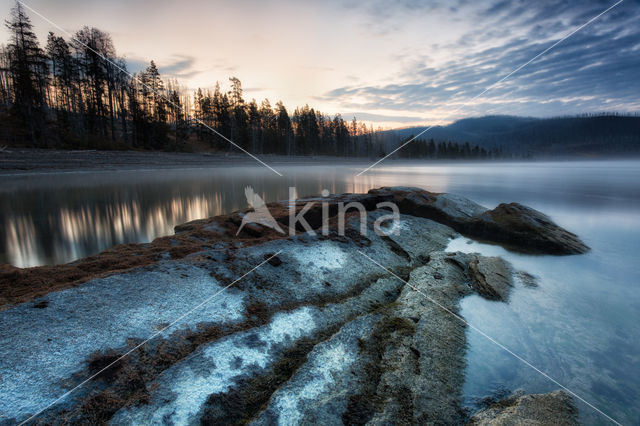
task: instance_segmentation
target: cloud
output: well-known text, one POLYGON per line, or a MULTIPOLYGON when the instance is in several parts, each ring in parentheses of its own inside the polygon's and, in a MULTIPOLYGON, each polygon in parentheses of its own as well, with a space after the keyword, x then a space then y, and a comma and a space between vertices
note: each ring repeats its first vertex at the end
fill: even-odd
POLYGON ((174 77, 189 78, 201 72, 193 67, 197 59, 193 56, 179 54, 174 56, 169 62, 164 62, 158 65, 159 71, 164 74, 174 77))
MULTIPOLYGON (((172 55, 169 60, 155 61, 160 73, 165 77, 178 78, 189 78, 200 73, 201 71, 194 68, 196 58, 192 56, 178 54, 176 55, 172 55)), ((130 72, 137 73, 142 71, 147 68, 151 60, 134 57, 126 57, 127 68, 130 72)))
POLYGON ((128 71, 134 74, 135 74, 143 70, 148 66, 149 63, 150 62, 140 58, 132 58, 125 56, 125 60, 127 68, 128 71))
MULTIPOLYGON (((211 72, 217 75, 222 71, 230 75, 236 71, 236 67, 222 61, 216 61, 209 65, 209 69, 202 69, 197 67, 198 58, 192 55, 178 54, 174 54, 165 59, 154 60, 163 78, 173 78, 187 80, 204 73, 211 72)), ((127 69, 134 74, 143 71, 149 64, 151 59, 144 59, 136 57, 126 57, 127 69)))
POLYGON ((349 119, 355 116, 358 120, 362 121, 383 122, 406 123, 421 123, 425 121, 426 117, 416 116, 411 116, 389 115, 379 114, 364 112, 354 112, 343 114, 345 119, 349 119))
POLYGON ((451 59, 435 66, 427 55, 414 54, 404 58, 406 64, 399 74, 390 76, 387 84, 342 86, 317 97, 322 100, 338 99, 341 107, 373 111, 392 110, 426 115, 437 109, 444 115, 464 106, 455 118, 474 113, 493 113, 536 115, 544 116, 616 109, 628 111, 638 110, 640 81, 637 77, 640 67, 640 27, 636 25, 640 14, 640 0, 625 2, 554 48, 469 105, 465 106, 472 98, 550 46, 575 28, 613 4, 600 1, 573 3, 511 1, 499 0, 479 9, 463 2, 455 6, 457 14, 466 14, 470 29, 459 36, 455 42, 439 46, 451 59))

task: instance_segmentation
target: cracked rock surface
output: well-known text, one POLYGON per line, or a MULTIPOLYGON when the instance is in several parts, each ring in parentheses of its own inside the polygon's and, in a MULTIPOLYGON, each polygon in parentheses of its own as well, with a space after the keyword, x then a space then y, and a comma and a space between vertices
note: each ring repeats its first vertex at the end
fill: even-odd
MULTIPOLYGON (((175 238, 119 249, 71 264, 5 272, 0 278, 3 289, 15 280, 20 298, 3 293, 3 301, 20 300, 0 312, 0 423, 17 424, 51 404, 35 421, 50 424, 82 423, 101 424, 341 424, 459 424, 469 421, 516 425, 520 419, 544 421, 550 410, 569 418, 576 412, 566 395, 528 395, 486 410, 471 418, 460 406, 465 364, 466 326, 458 311, 461 298, 474 293, 498 303, 508 303, 514 270, 500 258, 444 251, 449 241, 461 234, 531 251, 566 254, 587 250, 577 238, 532 209, 489 210, 461 197, 402 187, 373 190, 366 194, 348 194, 298 200, 297 211, 307 202, 328 203, 328 233, 320 233, 322 208, 310 208, 308 222, 316 232, 284 236, 257 224, 236 236, 241 212, 179 225, 175 238), (368 211, 363 236, 359 219, 353 212, 348 215, 344 236, 336 231, 338 202, 361 201, 368 211), (390 211, 375 206, 384 201, 396 201, 402 214, 389 235, 377 235, 372 226, 390 211), (97 373, 95 378, 57 402, 58 397, 97 373), (29 282, 40 288, 30 294, 24 290, 29 282), (539 234, 535 243, 527 238, 532 228, 539 234), (125 267, 117 256, 129 256, 125 267), (100 261, 104 270, 94 273, 100 261)), ((268 204, 275 219, 283 224, 288 213, 283 202, 268 204)))

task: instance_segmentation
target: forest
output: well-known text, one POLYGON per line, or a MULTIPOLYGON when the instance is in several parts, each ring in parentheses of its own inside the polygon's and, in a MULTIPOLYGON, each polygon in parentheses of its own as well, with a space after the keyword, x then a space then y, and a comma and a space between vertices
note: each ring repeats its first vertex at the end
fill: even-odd
POLYGON ((410 136, 401 141, 400 146, 411 140, 412 141, 396 153, 401 158, 416 158, 439 159, 479 159, 502 158, 505 157, 501 148, 486 149, 477 145, 471 146, 468 142, 460 143, 449 141, 443 141, 437 142, 432 138, 428 140, 418 138, 414 140, 414 136, 410 136))
MULTIPOLYGON (((6 24, 10 37, 7 45, 0 46, 0 145, 40 148, 73 149, 117 149, 191 151, 196 147, 214 151, 229 151, 235 149, 225 137, 249 152, 288 155, 319 155, 377 157, 385 155, 386 146, 381 135, 357 120, 345 121, 340 114, 326 115, 306 105, 290 113, 280 100, 274 106, 266 99, 259 103, 244 100, 241 81, 234 77, 229 78, 230 91, 223 91, 219 83, 212 89, 202 88, 192 91, 183 90, 177 80, 163 79, 155 63, 151 61, 143 71, 133 74, 128 71, 126 61, 118 55, 109 34, 96 28, 83 27, 68 40, 50 31, 45 44, 42 48, 29 17, 20 3, 16 3, 6 24)), ((447 158, 480 158, 487 155, 481 148, 448 143, 432 149, 430 143, 417 143, 406 154, 447 158)))

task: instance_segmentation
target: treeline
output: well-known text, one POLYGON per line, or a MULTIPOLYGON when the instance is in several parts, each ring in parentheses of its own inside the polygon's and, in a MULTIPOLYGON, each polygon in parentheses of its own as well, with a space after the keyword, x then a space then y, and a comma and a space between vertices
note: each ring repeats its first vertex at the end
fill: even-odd
MULTIPOLYGON (((507 116, 487 116, 462 119, 445 126, 433 126, 427 136, 436 140, 452 141, 459 144, 458 150, 464 156, 468 150, 464 148, 464 142, 474 144, 492 151, 487 152, 488 157, 496 157, 516 159, 581 156, 615 156, 640 153, 640 114, 609 112, 605 113, 590 113, 573 116, 542 118, 507 116)), ((396 129, 383 132, 383 139, 388 147, 397 147, 412 134, 420 134, 426 127, 396 129)), ((401 150, 403 155, 434 157, 434 150, 424 146, 416 147, 413 142, 401 150), (412 147, 413 151, 404 153, 412 147)))
POLYGON ((307 105, 295 109, 291 117, 281 100, 273 107, 267 98, 258 105, 255 99, 247 103, 243 98, 242 87, 239 79, 230 77, 231 89, 228 93, 223 93, 218 83, 213 91, 200 89, 195 92, 193 104, 193 117, 196 123, 195 132, 197 139, 207 141, 213 146, 223 142, 220 137, 207 128, 213 128, 230 139, 241 144, 243 148, 255 153, 272 153, 288 155, 319 155, 364 156, 378 155, 380 150, 373 145, 377 140, 373 129, 354 119, 350 122, 346 122, 339 113, 332 117, 315 110, 307 105))
MULTIPOLYGON (((448 141, 437 142, 433 139, 428 140, 422 139, 416 139, 397 152, 397 155, 401 158, 417 158, 440 159, 467 159, 471 160, 480 159, 492 159, 503 158, 504 155, 501 148, 496 148, 488 150, 478 145, 471 146, 468 142, 460 143, 448 141)), ((413 135, 402 140, 401 145, 412 139, 413 135)))
POLYGON ((0 48, 0 138, 8 144, 44 148, 185 150, 196 144, 204 144, 213 150, 229 150, 231 145, 211 129, 251 152, 302 155, 376 156, 383 153, 372 129, 357 121, 346 122, 340 115, 330 116, 321 113, 306 105, 290 114, 280 101, 273 106, 266 99, 259 104, 254 100, 244 101, 240 79, 230 78, 230 90, 224 93, 218 83, 213 90, 199 89, 189 94, 174 80, 163 80, 153 60, 143 72, 131 76, 127 71, 125 60, 117 55, 109 34, 95 28, 83 27, 68 41, 50 31, 44 49, 40 44, 29 18, 20 3, 16 3, 6 24, 10 34, 9 44, 0 48))

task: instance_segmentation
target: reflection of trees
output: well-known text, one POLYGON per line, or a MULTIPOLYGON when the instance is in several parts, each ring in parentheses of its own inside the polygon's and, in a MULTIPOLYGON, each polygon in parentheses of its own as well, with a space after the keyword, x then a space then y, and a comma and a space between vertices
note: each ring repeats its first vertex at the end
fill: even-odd
POLYGON ((180 195, 170 195, 165 199, 161 193, 140 190, 126 192, 125 196, 116 192, 107 197, 108 202, 93 203, 90 199, 80 203, 73 194, 62 202, 58 209, 35 218, 29 213, 18 213, 5 219, 6 261, 19 266, 31 266, 36 264, 67 261, 103 250, 114 245, 126 242, 140 242, 149 241, 160 235, 172 234, 173 226, 179 223, 222 213, 223 194, 218 192, 187 192, 180 195))
MULTIPOLYGON (((206 176, 177 179, 166 181, 160 175, 157 181, 150 180, 142 184, 129 184, 123 183, 61 189, 48 189, 44 187, 1 196, 9 208, 0 213, 0 222, 4 225, 0 230, 0 237, 4 242, 4 253, 0 254, 0 261, 24 267, 48 263, 62 263, 97 253, 118 244, 133 242, 147 242, 159 236, 172 234, 174 226, 188 221, 223 214, 247 207, 243 189, 250 183, 266 201, 285 200, 288 196, 288 183, 270 182, 251 175, 247 178, 235 176, 231 173, 224 176, 206 176)), ((373 186, 373 180, 369 177, 345 182, 343 177, 318 175, 298 181, 292 177, 289 184, 296 185, 301 196, 315 194, 326 188, 333 192, 365 192, 373 186)))

